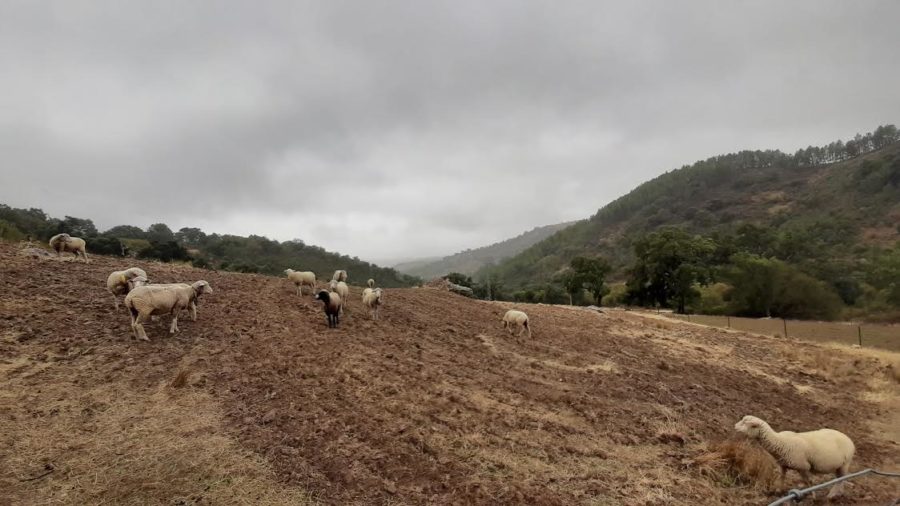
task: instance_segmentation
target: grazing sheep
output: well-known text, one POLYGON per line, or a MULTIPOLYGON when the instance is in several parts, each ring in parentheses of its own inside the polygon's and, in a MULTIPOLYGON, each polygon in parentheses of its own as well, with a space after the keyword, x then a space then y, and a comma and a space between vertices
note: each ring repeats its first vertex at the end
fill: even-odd
POLYGON ((335 281, 341 281, 346 282, 348 278, 347 272, 344 270, 336 270, 334 273, 332 280, 335 281))
POLYGON ((375 288, 375 280, 370 278, 370 279, 367 280, 367 286, 370 288, 375 288))
POLYGON ((513 334, 514 328, 517 329, 516 337, 520 337, 523 331, 527 331, 527 336, 531 339, 531 333, 528 316, 524 312, 516 310, 508 310, 505 314, 502 320, 503 326, 507 329, 510 334, 513 334))
POLYGON ((88 260, 86 253, 86 243, 82 238, 72 237, 66 233, 54 235, 49 241, 49 245, 57 252, 57 256, 61 257, 63 252, 70 252, 74 254, 76 258, 80 255, 87 264, 88 260))
POLYGON ((180 311, 191 307, 194 317, 196 313, 194 304, 201 294, 212 293, 212 289, 208 282, 200 280, 192 284, 152 285, 138 286, 131 290, 125 299, 125 306, 129 309, 132 320, 132 330, 138 339, 149 341, 142 323, 149 320, 152 315, 172 314, 170 329, 172 334, 178 331, 177 320, 180 311))
POLYGON ((286 269, 284 272, 288 279, 296 285, 297 289, 297 294, 302 296, 303 292, 302 290, 304 286, 310 286, 310 293, 314 293, 316 286, 316 278, 314 273, 310 271, 295 271, 292 269, 286 269))
MULTIPOLYGON (((848 436, 838 431, 826 428, 808 432, 774 431, 767 422, 754 416, 746 416, 735 424, 735 429, 753 439, 759 440, 761 444, 778 462, 781 468, 781 480, 783 485, 787 469, 797 470, 806 484, 810 484, 809 473, 834 473, 838 478, 849 472, 850 464, 855 452, 855 445, 848 436)), ((828 496, 832 497, 838 494, 838 485, 831 490, 828 496)))
POLYGON ((367 307, 372 310, 373 320, 377 320, 377 316, 378 308, 382 305, 383 293, 381 288, 367 288, 363 290, 362 298, 363 304, 367 307))
POLYGON ((133 287, 130 281, 141 276, 146 280, 147 276, 146 272, 139 268, 133 267, 122 271, 115 271, 110 274, 107 281, 107 288, 114 298, 115 309, 118 310, 119 304, 118 296, 127 294, 133 287))
MULTIPOLYGON (((198 292, 196 297, 191 302, 189 306, 182 309, 187 309, 191 317, 192 321, 197 321, 197 304, 199 303, 200 295, 207 292, 198 292)), ((154 284, 155 287, 166 287, 184 289, 190 288, 192 286, 185 283, 172 283, 168 284, 154 284)), ((138 284, 136 286, 148 284, 147 279, 139 277, 134 280, 138 284)))
POLYGON ((324 308, 329 328, 337 327, 339 320, 339 315, 342 310, 342 300, 339 294, 335 292, 330 292, 326 290, 321 290, 316 297, 317 300, 321 300, 324 304, 324 308))
MULTIPOLYGON (((336 292, 341 296, 342 300, 349 300, 349 286, 345 282, 341 281, 336 281, 332 280, 329 285, 332 292, 336 292)), ((343 312, 343 308, 341 311, 343 312)))

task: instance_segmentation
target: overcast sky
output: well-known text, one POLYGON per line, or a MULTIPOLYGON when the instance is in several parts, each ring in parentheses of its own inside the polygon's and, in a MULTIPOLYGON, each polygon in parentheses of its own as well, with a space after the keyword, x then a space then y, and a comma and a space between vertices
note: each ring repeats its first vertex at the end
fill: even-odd
POLYGON ((0 203, 93 219, 101 230, 117 224, 198 226, 209 232, 264 235, 281 240, 296 238, 368 260, 383 261, 447 254, 514 236, 535 226, 583 218, 647 179, 695 160, 746 148, 778 148, 789 151, 867 131, 882 123, 900 123, 900 1, 646 2, 449 1, 125 2, 5 0, 0 9, 0 203))

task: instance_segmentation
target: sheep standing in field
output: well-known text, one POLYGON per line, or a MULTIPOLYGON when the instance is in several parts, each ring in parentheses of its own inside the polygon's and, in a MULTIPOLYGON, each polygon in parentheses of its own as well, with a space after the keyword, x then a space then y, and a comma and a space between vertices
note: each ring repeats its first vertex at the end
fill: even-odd
POLYGON ((324 309, 328 323, 329 328, 337 327, 339 320, 339 316, 342 310, 343 303, 339 294, 335 292, 330 292, 326 290, 320 290, 315 298, 324 302, 324 309))
POLYGON ((375 288, 375 280, 370 278, 370 279, 367 280, 367 286, 370 288, 375 288))
MULTIPOLYGON (((191 301, 188 307, 184 308, 188 310, 192 321, 197 321, 197 308, 200 298, 203 293, 212 293, 200 291, 191 301)), ((192 285, 184 283, 173 283, 169 284, 154 284, 153 287, 166 287, 184 289, 191 288, 192 285)), ((136 286, 140 286, 148 284, 146 278, 138 277, 133 282, 136 286)))
POLYGON ((373 320, 377 320, 377 316, 378 310, 383 301, 383 293, 381 288, 367 288, 363 290, 362 299, 363 304, 372 311, 373 320))
MULTIPOLYGON (((855 452, 855 445, 848 436, 838 431, 826 428, 808 432, 774 431, 767 422, 754 416, 746 416, 735 424, 735 429, 753 439, 759 440, 761 444, 778 462, 781 468, 781 481, 783 485, 787 469, 797 470, 805 483, 810 484, 809 473, 834 473, 838 478, 849 472, 850 464, 855 452)), ((838 494, 840 485, 833 487, 827 497, 832 497, 838 494)))
POLYGON ((107 281, 107 288, 114 298, 115 309, 118 310, 119 304, 118 296, 127 294, 132 288, 131 280, 140 277, 147 278, 146 272, 139 268, 133 267, 122 271, 115 271, 110 274, 107 281))
POLYGON ((344 270, 336 270, 333 275, 332 281, 336 281, 341 282, 345 282, 348 280, 348 276, 346 271, 344 270))
POLYGON ((296 285, 298 295, 302 296, 303 292, 303 287, 310 286, 310 293, 314 293, 316 286, 316 278, 314 273, 310 271, 295 271, 292 269, 286 269, 284 272, 288 279, 296 285))
POLYGON ((502 320, 502 324, 512 336, 515 328, 517 338, 520 337, 523 332, 527 332, 527 336, 531 339, 531 329, 530 329, 528 316, 524 312, 516 310, 508 310, 505 314, 502 320))
POLYGON ((171 314, 172 318, 170 329, 172 334, 178 331, 177 321, 178 315, 184 309, 191 308, 195 317, 196 313, 194 304, 201 294, 212 293, 212 289, 208 282, 200 280, 192 284, 152 285, 137 286, 125 297, 125 305, 129 310, 132 320, 132 330, 138 339, 149 341, 143 325, 153 315, 171 314))
POLYGON ((49 241, 49 245, 57 252, 57 256, 61 257, 63 252, 70 252, 74 254, 76 258, 80 255, 87 264, 88 260, 86 253, 86 243, 82 238, 72 237, 66 233, 54 235, 49 241))
MULTIPOLYGON (((329 285, 332 292, 338 293, 344 301, 349 300, 349 286, 345 282, 341 281, 336 281, 332 280, 329 285)), ((341 311, 343 314, 343 309, 341 311)))

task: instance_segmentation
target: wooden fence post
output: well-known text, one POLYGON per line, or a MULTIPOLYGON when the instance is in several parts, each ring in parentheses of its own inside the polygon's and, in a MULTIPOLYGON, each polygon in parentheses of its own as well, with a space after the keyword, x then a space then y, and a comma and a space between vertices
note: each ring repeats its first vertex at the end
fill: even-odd
POLYGON ((858 338, 859 346, 862 347, 862 340, 861 327, 862 326, 858 325, 858 338))
POLYGON ((731 328, 730 321, 730 316, 727 316, 727 327, 730 328, 731 328))
POLYGON ((787 330, 786 319, 783 318, 783 319, 784 337, 787 338, 788 336, 787 330))

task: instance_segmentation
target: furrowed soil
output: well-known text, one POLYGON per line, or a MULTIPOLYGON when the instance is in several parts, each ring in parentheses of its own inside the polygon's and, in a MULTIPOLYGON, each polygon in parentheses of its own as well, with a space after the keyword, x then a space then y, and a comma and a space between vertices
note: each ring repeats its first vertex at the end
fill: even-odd
MULTIPOLYGON (((810 430, 826 426, 848 433, 858 446, 853 470, 871 467, 896 470, 900 455, 900 384, 891 365, 898 355, 757 336, 614 311, 602 312, 541 305, 514 305, 529 314, 535 337, 516 339, 501 329, 500 318, 513 304, 476 301, 434 289, 389 289, 378 321, 370 319, 355 286, 338 329, 328 329, 320 303, 297 295, 287 280, 265 276, 207 271, 183 266, 94 256, 89 263, 22 257, 16 245, 0 244, 0 504, 557 504, 624 505, 765 504, 800 482, 795 473, 780 491, 705 472, 693 462, 716 444, 736 438, 732 425, 747 413, 767 419, 776 430, 810 430), (176 336, 168 336, 168 315, 145 325, 151 342, 133 341, 127 311, 116 311, 104 285, 109 272, 132 266, 144 267, 153 282, 209 281, 215 292, 202 298, 196 323, 183 313, 176 336)), ((863 478, 846 487, 840 504, 884 504, 900 495, 896 480, 863 478)))

